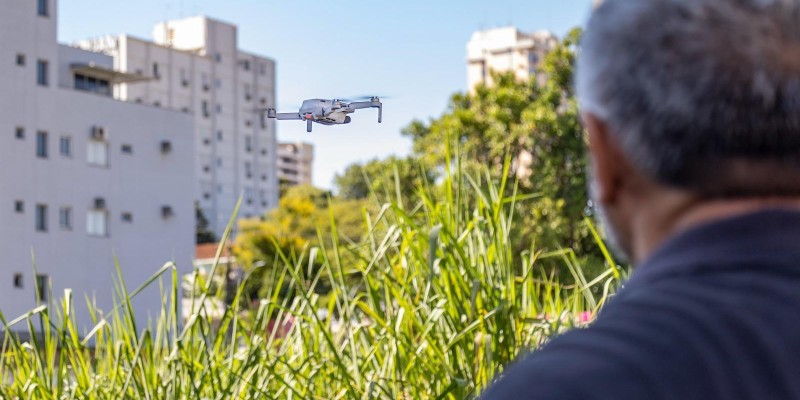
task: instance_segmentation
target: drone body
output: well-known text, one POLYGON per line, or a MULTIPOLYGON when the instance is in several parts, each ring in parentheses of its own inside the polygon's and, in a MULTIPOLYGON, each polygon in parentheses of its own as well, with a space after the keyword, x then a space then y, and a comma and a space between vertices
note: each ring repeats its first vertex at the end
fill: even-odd
POLYGON ((312 99, 303 101, 302 105, 297 113, 277 113, 275 109, 267 109, 267 118, 274 118, 280 120, 303 120, 307 122, 307 132, 312 132, 312 123, 315 122, 323 125, 346 124, 351 123, 351 117, 347 114, 353 114, 357 109, 374 108, 378 108, 379 112, 378 118, 378 122, 382 123, 382 104, 379 98, 376 96, 370 98, 368 101, 348 102, 341 100, 312 99))

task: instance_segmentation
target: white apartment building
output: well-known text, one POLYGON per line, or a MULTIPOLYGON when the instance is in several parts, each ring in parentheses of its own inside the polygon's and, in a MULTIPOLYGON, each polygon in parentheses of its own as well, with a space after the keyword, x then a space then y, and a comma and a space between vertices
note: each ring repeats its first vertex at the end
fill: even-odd
POLYGON ((280 182, 291 186, 312 184, 313 152, 313 145, 309 143, 297 142, 299 143, 280 143, 278 150, 278 173, 280 182))
POLYGON ((527 79, 531 76, 536 74, 536 68, 547 53, 557 45, 558 41, 555 35, 546 31, 542 31, 529 34, 521 32, 516 27, 505 27, 473 32, 467 47, 467 73, 468 87, 471 91, 480 83, 491 84, 491 71, 500 72, 513 71, 519 79, 527 79))
MULTIPOLYGON (((194 247, 194 124, 191 115, 149 105, 124 102, 114 98, 115 87, 123 83, 142 84, 143 78, 116 70, 111 57, 58 44, 57 39, 57 0, 4 1, 0 18, 0 198, 0 310, 8 321, 34 308, 36 304, 60 300, 66 288, 72 289, 77 321, 84 334, 92 325, 83 295, 87 296, 105 313, 112 309, 117 260, 129 290, 138 287, 168 261, 174 261, 182 272, 190 271, 194 247)), ((157 284, 137 295, 134 304, 140 327, 159 312, 161 305, 157 284)), ((11 328, 26 331, 26 325, 11 328)))
POLYGON ((114 94, 123 100, 180 111, 192 116, 195 124, 195 161, 196 199, 218 238, 225 229, 239 198, 244 196, 238 216, 245 218, 261 215, 278 204, 279 193, 276 160, 277 145, 274 120, 265 119, 258 109, 275 107, 275 62, 271 59, 238 50, 237 26, 205 17, 193 17, 159 24, 154 29, 152 42, 127 35, 102 37, 77 43, 83 49, 105 53, 113 57, 115 69, 132 75, 150 78, 146 81, 119 85, 114 94))

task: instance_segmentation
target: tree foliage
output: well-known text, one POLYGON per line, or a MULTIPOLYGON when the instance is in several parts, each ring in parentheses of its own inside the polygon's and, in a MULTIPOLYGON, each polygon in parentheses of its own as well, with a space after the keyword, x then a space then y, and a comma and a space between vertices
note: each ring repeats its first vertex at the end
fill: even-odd
POLYGON ((196 231, 196 244, 212 243, 216 242, 216 237, 214 233, 210 228, 209 222, 207 218, 200 207, 198 202, 195 202, 196 231))
POLYGON ((338 196, 344 199, 365 199, 370 197, 373 193, 381 199, 386 199, 399 197, 403 199, 413 198, 420 187, 435 181, 437 174, 431 169, 425 169, 418 159, 411 157, 400 158, 393 156, 384 159, 374 159, 365 163, 356 163, 347 167, 343 173, 335 175, 335 182, 338 196))
POLYGON ((491 85, 479 85, 469 93, 459 93, 452 96, 448 110, 443 115, 427 122, 414 121, 402 132, 413 139, 414 154, 430 167, 440 166, 445 159, 445 147, 448 141, 457 143, 461 158, 467 169, 486 166, 496 178, 502 176, 505 158, 511 158, 511 173, 518 178, 517 193, 536 195, 534 200, 520 203, 518 211, 526 223, 517 225, 517 249, 521 251, 533 241, 542 249, 570 248, 584 254, 595 249, 588 231, 582 222, 588 211, 588 198, 586 177, 587 161, 585 134, 580 124, 577 103, 572 83, 575 60, 580 30, 574 29, 543 59, 536 76, 528 80, 520 80, 512 73, 494 73, 491 85))
MULTIPOLYGON (((332 198, 330 193, 310 186, 296 186, 288 189, 281 199, 278 207, 267 214, 263 219, 249 219, 240 221, 239 230, 233 250, 238 262, 253 274, 248 283, 247 293, 254 299, 266 289, 271 271, 275 269, 283 270, 284 264, 279 253, 294 261, 308 246, 321 246, 325 248, 331 248, 334 239, 342 243, 357 242, 364 231, 364 222, 362 216, 365 205, 363 201, 332 198), (328 233, 333 231, 332 218, 338 235, 335 239, 328 233), (260 268, 254 268, 259 262, 263 263, 260 268), (317 233, 326 232, 322 235, 317 233)), ((316 273, 313 268, 304 272, 316 273)))

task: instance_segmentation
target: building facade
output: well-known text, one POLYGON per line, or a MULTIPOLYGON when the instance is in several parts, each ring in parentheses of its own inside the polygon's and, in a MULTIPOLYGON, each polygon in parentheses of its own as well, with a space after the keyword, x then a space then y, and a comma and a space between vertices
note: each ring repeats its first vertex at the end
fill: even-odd
POLYGON ((300 143, 280 143, 278 149, 278 171, 279 179, 282 184, 290 186, 305 185, 309 185, 313 184, 312 175, 313 161, 314 157, 313 152, 314 149, 312 144, 299 142, 300 143))
MULTIPOLYGON (((4 255, 0 267, 0 309, 8 321, 40 304, 60 299, 67 288, 73 291, 75 315, 83 332, 93 324, 84 302, 84 294, 103 312, 112 310, 117 261, 129 289, 141 285, 166 262, 174 261, 182 272, 190 271, 194 247, 194 120, 187 114, 149 105, 124 102, 114 97, 115 86, 145 82, 144 78, 118 71, 111 57, 58 44, 57 39, 57 0, 5 2, 0 17, 0 156, 0 252, 4 255)), ((134 298, 135 312, 142 325, 159 311, 162 303, 155 284, 134 298)))
POLYGON ((275 106, 275 62, 270 59, 238 50, 237 26, 205 17, 195 17, 158 24, 154 29, 152 41, 124 35, 98 38, 77 43, 80 48, 110 55, 118 71, 147 78, 144 82, 124 83, 117 87, 115 95, 126 101, 175 110, 192 116, 195 124, 195 197, 218 238, 225 229, 240 197, 243 201, 238 216, 245 218, 261 215, 277 205, 279 194, 276 162, 277 148, 274 120, 265 119, 261 110, 275 106))
POLYGON ((514 27, 504 27, 474 32, 467 46, 467 73, 468 87, 471 91, 480 83, 491 84, 491 72, 505 72, 512 71, 520 79, 527 79, 537 73, 537 67, 546 54, 556 46, 558 41, 555 35, 546 31, 542 31, 529 34, 520 31, 514 27))

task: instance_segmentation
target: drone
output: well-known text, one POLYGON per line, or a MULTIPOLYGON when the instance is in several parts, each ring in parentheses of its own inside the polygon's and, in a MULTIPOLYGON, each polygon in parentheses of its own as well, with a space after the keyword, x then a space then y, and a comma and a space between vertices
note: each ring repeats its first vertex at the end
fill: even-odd
POLYGON ((345 100, 337 99, 330 100, 320 99, 310 99, 303 102, 298 112, 284 113, 277 113, 275 109, 271 108, 266 110, 267 117, 279 120, 303 120, 307 122, 307 132, 312 132, 312 121, 324 125, 347 124, 351 122, 351 117, 347 114, 353 114, 357 109, 378 108, 378 123, 382 123, 382 104, 378 96, 370 96, 368 101, 349 102, 345 100))

